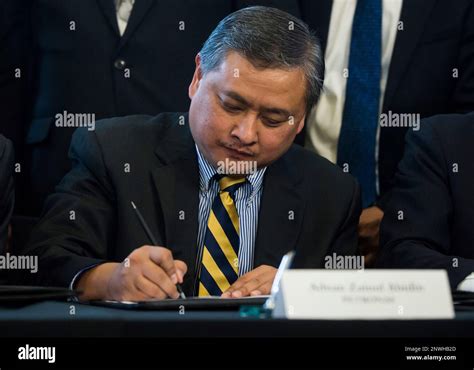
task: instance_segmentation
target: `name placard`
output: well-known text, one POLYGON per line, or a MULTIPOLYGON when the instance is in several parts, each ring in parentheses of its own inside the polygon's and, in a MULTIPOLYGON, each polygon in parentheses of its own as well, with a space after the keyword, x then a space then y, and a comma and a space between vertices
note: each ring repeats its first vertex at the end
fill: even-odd
POLYGON ((282 277, 280 288, 275 298, 275 308, 272 316, 276 318, 301 319, 364 319, 368 320, 393 319, 449 319, 454 317, 454 312, 450 288, 446 270, 373 270, 291 270, 285 271, 282 277))

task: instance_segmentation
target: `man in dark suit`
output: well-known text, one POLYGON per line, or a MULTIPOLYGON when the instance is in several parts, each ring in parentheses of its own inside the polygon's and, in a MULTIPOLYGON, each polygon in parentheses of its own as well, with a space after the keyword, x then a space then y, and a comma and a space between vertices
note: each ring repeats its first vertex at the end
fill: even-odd
POLYGON ((470 274, 474 273, 474 231, 471 223, 474 218, 474 165, 472 161, 474 157, 474 113, 462 115, 439 115, 423 120, 420 132, 407 134, 405 153, 395 177, 395 184, 390 198, 387 203, 385 215, 381 227, 381 256, 377 263, 379 267, 394 268, 420 268, 447 269, 452 289, 457 289, 474 291, 473 278, 470 274))
POLYGON ((25 253, 39 255, 39 270, 35 277, 35 283, 66 286, 73 285, 84 292, 82 298, 142 299, 177 297, 175 283, 182 282, 187 295, 223 294, 232 297, 269 293, 277 266, 285 252, 296 249, 295 266, 312 268, 323 267, 326 254, 356 255, 357 221, 361 210, 357 181, 324 159, 292 143, 296 134, 302 130, 306 114, 319 97, 323 67, 319 45, 302 21, 274 8, 254 7, 236 12, 225 18, 213 32, 196 58, 196 69, 188 91, 191 101, 189 115, 176 113, 110 119, 97 125, 95 132, 82 129, 75 132, 70 151, 74 166, 47 201, 44 214, 25 253), (140 210, 159 244, 152 247, 132 207, 132 200, 140 210), (244 165, 253 167, 252 171, 237 168, 244 165), (289 23, 294 24, 294 30, 288 31, 289 23))
MULTIPOLYGON (((72 134, 76 127, 104 118, 138 114, 155 114, 166 111, 185 111, 188 106, 186 88, 193 71, 193 58, 219 20, 237 8, 250 4, 255 1, 241 1, 201 0, 197 1, 169 0, 84 0, 80 1, 46 0, 32 1, 26 0, 14 6, 27 8, 26 14, 31 20, 30 92, 31 108, 27 116, 28 126, 26 133, 24 172, 26 188, 22 192, 20 208, 18 212, 25 215, 39 216, 44 200, 71 167, 67 154, 72 134), (79 122, 68 119, 68 114, 80 114, 84 118, 79 122)), ((275 0, 266 2, 297 12, 298 8, 295 0, 275 0)), ((12 130, 16 125, 20 131, 20 122, 9 121, 8 125, 12 130)), ((23 80, 28 78, 25 70, 23 80)), ((20 96, 15 101, 22 101, 20 96)))
POLYGON ((5 252, 7 243, 8 233, 8 228, 13 210, 14 202, 13 175, 14 158, 13 157, 13 148, 11 142, 0 134, 0 254, 5 252))
POLYGON ((347 170, 360 180, 364 202, 359 229, 361 250, 367 256, 366 263, 374 260, 378 246, 379 234, 379 223, 382 218, 386 196, 392 186, 392 180, 403 153, 404 137, 408 129, 416 128, 421 118, 444 113, 468 112, 474 110, 474 8, 474 2, 470 0, 461 0, 454 3, 449 0, 361 0, 357 1, 325 0, 301 0, 302 19, 315 29, 321 39, 326 61, 326 75, 324 92, 318 105, 308 117, 304 137, 298 138, 301 143, 344 168, 347 162, 347 170))

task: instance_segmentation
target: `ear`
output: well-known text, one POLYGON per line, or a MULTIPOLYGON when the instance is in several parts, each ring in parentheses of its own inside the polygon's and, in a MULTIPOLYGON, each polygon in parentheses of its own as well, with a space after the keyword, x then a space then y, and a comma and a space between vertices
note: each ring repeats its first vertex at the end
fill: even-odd
POLYGON ((200 82, 202 78, 201 61, 201 59, 199 53, 198 53, 195 58, 195 69, 193 77, 188 89, 188 95, 191 100, 193 100, 192 99, 196 93, 199 87, 200 82))
POLYGON ((297 133, 298 135, 301 132, 304 127, 305 123, 306 113, 302 118, 298 124, 297 133))

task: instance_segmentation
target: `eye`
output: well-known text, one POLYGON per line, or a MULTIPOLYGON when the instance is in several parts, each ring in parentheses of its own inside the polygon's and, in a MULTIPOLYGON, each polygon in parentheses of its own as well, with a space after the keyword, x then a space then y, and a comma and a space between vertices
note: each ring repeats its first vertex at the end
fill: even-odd
POLYGON ((263 116, 262 120, 265 125, 270 126, 277 126, 284 122, 284 121, 275 120, 264 117, 263 116))
POLYGON ((227 103, 223 103, 222 105, 225 110, 232 113, 237 113, 242 111, 242 108, 238 106, 232 105, 227 103))

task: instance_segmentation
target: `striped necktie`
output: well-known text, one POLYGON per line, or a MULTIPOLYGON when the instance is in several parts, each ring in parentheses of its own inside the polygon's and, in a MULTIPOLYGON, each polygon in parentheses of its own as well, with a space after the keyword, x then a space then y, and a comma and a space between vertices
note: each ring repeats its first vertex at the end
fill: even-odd
POLYGON ((342 125, 338 145, 338 152, 337 163, 344 168, 347 164, 350 173, 358 179, 362 189, 363 207, 365 208, 373 204, 376 198, 376 166, 375 159, 377 126, 379 121, 380 82, 381 70, 382 18, 382 0, 358 0, 353 21, 349 61, 349 74, 346 91, 342 125))
POLYGON ((201 269, 199 280, 198 296, 209 296, 207 295, 219 296, 231 286, 238 278, 238 255, 240 238, 239 235, 239 218, 235 204, 234 197, 236 190, 247 181, 245 177, 232 177, 224 176, 219 179, 220 192, 216 195, 211 208, 204 240, 204 244, 201 269))

